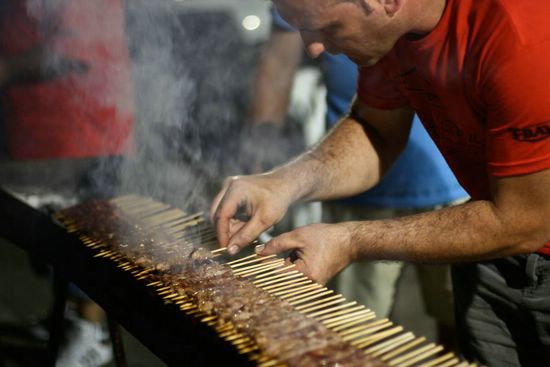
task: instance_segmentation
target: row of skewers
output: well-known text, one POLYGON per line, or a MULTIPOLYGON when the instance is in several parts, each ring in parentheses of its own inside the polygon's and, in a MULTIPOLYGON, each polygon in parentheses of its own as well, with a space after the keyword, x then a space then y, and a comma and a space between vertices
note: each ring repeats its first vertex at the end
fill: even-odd
POLYGON ((310 280, 276 256, 262 257, 252 255, 220 264, 218 260, 224 258, 224 249, 210 251, 216 244, 216 237, 201 213, 189 215, 168 205, 138 196, 125 196, 108 201, 97 201, 84 204, 59 212, 55 217, 64 224, 68 231, 77 232, 85 245, 94 251, 94 256, 108 258, 156 291, 167 302, 177 304, 181 310, 214 328, 222 338, 233 344, 238 350, 263 367, 279 365, 298 366, 381 366, 461 367, 470 365, 422 337, 417 337, 386 319, 377 319, 373 312, 310 280))

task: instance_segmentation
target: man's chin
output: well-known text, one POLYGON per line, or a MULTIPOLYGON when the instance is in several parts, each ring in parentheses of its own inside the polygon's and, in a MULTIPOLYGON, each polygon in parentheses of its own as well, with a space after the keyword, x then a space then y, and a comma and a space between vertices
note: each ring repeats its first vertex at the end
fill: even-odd
POLYGON ((374 58, 359 58, 349 57, 352 62, 353 62, 360 67, 369 67, 375 65, 378 61, 378 59, 374 58))

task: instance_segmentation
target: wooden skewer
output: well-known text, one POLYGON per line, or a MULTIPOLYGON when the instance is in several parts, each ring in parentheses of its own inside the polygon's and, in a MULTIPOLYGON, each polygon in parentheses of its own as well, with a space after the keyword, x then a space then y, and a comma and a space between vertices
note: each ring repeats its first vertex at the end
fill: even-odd
POLYGON ((379 341, 388 337, 399 333, 403 331, 403 327, 398 326, 393 328, 392 328, 374 335, 366 337, 362 339, 354 341, 353 344, 357 346, 359 349, 363 349, 379 341))
POLYGON ((338 303, 347 300, 342 296, 338 294, 333 296, 325 298, 312 302, 313 303, 304 304, 300 306, 296 306, 295 309, 299 311, 303 311, 305 314, 314 310, 314 307, 325 307, 333 304, 330 302, 333 302, 338 303))
POLYGON ((222 333, 229 330, 233 330, 234 328, 232 324, 223 324, 219 326, 215 329, 219 332, 217 333, 222 333))
POLYGON ((195 308, 197 308, 197 306, 196 305, 189 303, 185 303, 187 304, 180 305, 180 309, 184 310, 185 311, 191 310, 195 308))
POLYGON ((426 337, 420 337, 410 342, 399 348, 387 353, 380 357, 382 361, 386 361, 404 352, 413 347, 426 341, 426 337))
POLYGON ((332 328, 336 326, 341 325, 348 322, 348 321, 353 320, 359 319, 363 317, 375 317, 374 312, 365 308, 361 308, 357 311, 353 312, 347 312, 340 315, 332 318, 326 317, 321 317, 319 318, 327 327, 332 328))
POLYGON ((245 336, 241 333, 235 331, 235 332, 230 335, 226 336, 223 336, 224 339, 228 341, 236 340, 245 338, 245 336))
POLYGON ((310 284, 314 282, 308 279, 303 280, 297 279, 299 280, 292 280, 289 282, 285 282, 281 284, 274 284, 269 286, 263 287, 261 288, 269 293, 273 293, 282 290, 307 284, 310 284))
POLYGON ((187 213, 181 212, 185 215, 182 217, 178 218, 174 220, 168 221, 162 225, 164 228, 168 228, 181 224, 202 218, 204 217, 204 213, 202 212, 195 213, 190 215, 185 214, 187 213))
POLYGON ((281 270, 284 266, 284 260, 278 259, 267 264, 248 270, 234 271, 235 275, 243 277, 249 277, 262 274, 269 272, 269 275, 273 273, 274 269, 281 270))
POLYGON ((236 335, 239 337, 243 335, 238 334, 238 333, 232 326, 232 328, 227 330, 224 332, 219 334, 219 337, 227 340, 227 339, 235 336, 236 335))
POLYGON ((264 362, 259 364, 258 367, 270 367, 274 366, 278 363, 277 360, 270 360, 266 362, 264 362))
POLYGON ((142 219, 147 225, 154 226, 162 225, 165 223, 169 222, 185 217, 185 213, 177 208, 173 208, 163 212, 142 218, 142 219))
POLYGON ((272 276, 268 279, 263 279, 261 278, 253 281, 253 282, 256 286, 261 287, 272 284, 277 283, 281 281, 290 279, 295 278, 307 279, 303 274, 298 272, 297 270, 292 270, 294 271, 291 271, 272 276))
POLYGON ((173 292, 172 288, 169 288, 169 289, 158 291, 160 290, 157 290, 157 294, 161 295, 170 294, 173 292))
POLYGON ((315 318, 316 317, 328 314, 332 314, 333 312, 343 310, 341 309, 346 309, 353 306, 357 304, 356 300, 345 304, 326 309, 309 314, 308 316, 315 318))
POLYGON ((93 256, 94 257, 105 257, 111 255, 113 256, 117 254, 110 250, 101 250, 101 251, 93 256))
POLYGON ((358 344, 363 344, 366 338, 365 335, 370 335, 378 331, 390 328, 394 325, 388 321, 380 322, 383 320, 379 320, 370 324, 376 324, 371 326, 361 326, 352 328, 353 332, 346 329, 347 334, 342 338, 346 341, 350 341, 354 340, 358 344))
POLYGON ((91 248, 89 249, 94 249, 94 250, 98 249, 102 247, 106 247, 106 244, 105 244, 101 242, 97 242, 92 245, 87 247, 91 248))
POLYGON ((236 267, 232 267, 232 271, 236 274, 250 270, 252 270, 262 268, 270 264, 285 262, 283 261, 285 260, 276 258, 274 259, 272 258, 267 261, 262 262, 253 264, 248 264, 242 263, 238 265, 240 266, 244 266, 243 268, 237 269, 236 267))
POLYGON ((466 362, 459 363, 461 362, 456 358, 454 359, 439 365, 435 366, 436 367, 471 367, 469 366, 477 367, 477 365, 473 364, 470 365, 466 362))
POLYGON ((246 342, 234 344, 234 345, 238 350, 238 352, 242 354, 242 350, 245 350, 250 349, 250 348, 255 346, 255 342, 249 338, 248 339, 246 342))
MULTIPOLYGON (((342 337, 347 336, 351 336, 356 335, 357 332, 364 332, 369 334, 379 329, 380 326, 386 327, 394 325, 387 319, 380 319, 367 324, 365 324, 348 329, 339 333, 342 337)), ((360 334, 356 336, 360 336, 364 334, 360 334)), ((354 339, 353 337, 350 339, 354 339)))
POLYGON ((456 362, 460 361, 456 358, 454 353, 450 352, 448 353, 443 355, 429 362, 427 362, 419 366, 420 367, 434 367, 439 365, 444 362, 449 363, 447 362, 451 362, 449 360, 453 359, 453 357, 456 362))
POLYGON ((310 284, 309 284, 298 288, 285 290, 275 293, 273 294, 282 299, 284 299, 291 298, 297 295, 303 294, 312 290, 316 290, 322 288, 327 289, 322 286, 322 285, 316 283, 310 284))
POLYGON ((137 205, 133 207, 129 208, 124 208, 124 212, 129 216, 135 217, 139 218, 147 216, 159 211, 168 209, 171 206, 163 204, 156 202, 150 203, 143 203, 143 205, 137 205))
POLYGON ((144 270, 143 270, 136 274, 136 276, 141 276, 151 272, 155 270, 154 268, 148 268, 144 270))
POLYGON ((239 353, 244 354, 248 354, 252 352, 256 351, 260 348, 257 345, 253 344, 252 346, 245 348, 241 350, 239 350, 239 353))
POLYGON ((367 321, 373 320, 376 316, 372 311, 371 313, 366 315, 366 316, 361 317, 357 317, 353 319, 349 320, 345 320, 344 322, 340 322, 338 326, 336 327, 330 327, 333 331, 338 332, 352 327, 358 325, 363 324, 367 321))
POLYGON ((227 263, 230 267, 234 268, 242 266, 253 263, 260 262, 277 257, 277 255, 273 254, 274 255, 270 255, 262 257, 257 257, 247 261, 242 262, 235 264, 231 264, 227 263))
MULTIPOLYGON (((170 293, 172 294, 165 295, 164 294, 163 299, 168 300, 175 300, 181 298, 180 294, 178 293, 170 293)), ((186 298, 183 299, 186 301, 188 301, 188 299, 186 298)))
POLYGON ((377 357, 387 352, 392 350, 401 345, 413 339, 414 339, 414 335, 411 331, 406 333, 379 344, 371 347, 365 350, 365 354, 371 355, 377 357))
POLYGON ((158 285, 161 285, 162 283, 162 281, 155 281, 150 283, 149 283, 145 286, 154 287, 158 285))
POLYGON ((131 204, 126 205, 121 209, 128 215, 136 215, 141 212, 150 210, 154 209, 158 210, 159 209, 165 209, 170 207, 170 205, 159 202, 152 200, 145 200, 131 204))
POLYGON ((442 346, 435 345, 434 343, 431 343, 415 351, 402 356, 390 361, 389 366, 408 367, 433 355, 443 350, 442 346))
MULTIPOLYGON (((242 258, 231 261, 226 263, 228 265, 236 264, 240 262, 245 261, 252 258, 256 258, 259 256, 255 254, 253 254, 242 258)), ((214 250, 214 251, 218 251, 223 249, 219 249, 218 250, 214 250)), ((226 250, 228 249, 226 248, 222 248, 226 250)))
MULTIPOLYGON (((288 273, 292 273, 292 269, 295 269, 296 265, 294 264, 290 264, 292 265, 285 266, 281 268, 274 270, 270 272, 259 275, 256 276, 254 282, 258 281, 264 278, 268 277, 272 279, 274 274, 285 273, 290 274, 288 273)), ((282 259, 281 259, 281 260, 285 261, 282 259)))
POLYGON ((185 236, 186 235, 186 231, 189 227, 193 227, 198 225, 202 223, 204 219, 200 218, 190 220, 166 230, 167 233, 171 234, 178 235, 180 238, 185 236))
MULTIPOLYGON (((347 300, 346 299, 342 297, 342 298, 331 300, 333 301, 329 301, 323 304, 319 304, 315 306, 311 307, 308 308, 302 311, 303 313, 307 313, 306 314, 311 312, 317 310, 330 306, 338 304, 343 302, 347 300)), ((318 302, 313 302, 316 303, 318 302)))
POLYGON ((325 290, 325 288, 320 288, 322 289, 315 290, 309 293, 301 295, 296 296, 288 300, 289 304, 293 306, 297 306, 298 305, 312 300, 317 299, 323 296, 334 293, 334 291, 332 290, 325 290))
POLYGON ((267 262, 263 263, 251 265, 246 266, 240 269, 233 269, 233 273, 236 275, 240 275, 249 273, 264 269, 270 269, 274 263, 280 266, 284 264, 284 260, 282 259, 272 259, 274 260, 265 261, 267 262))
POLYGON ((216 315, 209 315, 211 316, 207 316, 199 321, 203 322, 208 322, 213 321, 218 319, 218 316, 216 315))
POLYGON ((236 348, 242 347, 246 347, 250 346, 252 342, 250 338, 246 337, 241 339, 230 341, 236 348))
POLYGON ((243 336, 241 333, 238 338, 225 339, 230 342, 235 346, 242 345, 249 345, 251 341, 251 340, 249 337, 243 336))
POLYGON ((221 253, 228 250, 227 249, 226 247, 225 247, 221 247, 223 248, 219 248, 211 251, 212 254, 216 254, 221 253))

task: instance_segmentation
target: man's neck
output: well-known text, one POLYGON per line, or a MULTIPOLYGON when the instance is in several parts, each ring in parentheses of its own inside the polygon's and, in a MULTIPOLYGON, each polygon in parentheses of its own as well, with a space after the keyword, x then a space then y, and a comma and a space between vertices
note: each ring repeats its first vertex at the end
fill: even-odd
POLYGON ((444 12, 447 1, 445 0, 409 0, 407 3, 410 26, 409 31, 406 33, 412 37, 421 38, 435 29, 441 18, 444 12))

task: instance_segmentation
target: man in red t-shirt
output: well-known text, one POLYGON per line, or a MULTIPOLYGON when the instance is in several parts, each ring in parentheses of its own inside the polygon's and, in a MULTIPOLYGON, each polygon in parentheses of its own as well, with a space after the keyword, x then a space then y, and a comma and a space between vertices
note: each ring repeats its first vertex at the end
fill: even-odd
POLYGON ((470 202, 455 207, 397 219, 309 225, 279 236, 255 250, 263 255, 294 249, 297 268, 322 284, 352 261, 359 259, 383 259, 430 263, 455 263, 454 275, 458 322, 465 356, 492 365, 548 365, 550 346, 550 224, 550 29, 550 6, 544 2, 449 0, 273 0, 281 15, 300 32, 309 55, 316 57, 325 51, 346 54, 361 67, 357 95, 348 115, 318 145, 286 165, 262 175, 229 178, 212 204, 211 215, 216 224, 220 243, 232 254, 253 241, 261 232, 281 219, 295 200, 327 200, 361 192, 377 183, 399 155, 407 139, 414 110, 418 114, 462 185, 473 198, 470 202))
MULTIPOLYGON (((21 165, 24 176, 18 186, 27 185, 42 192, 64 195, 81 200, 113 195, 117 184, 117 173, 122 158, 131 151, 133 128, 133 88, 130 76, 129 56, 124 29, 123 5, 121 0, 77 0, 65 1, 51 0, 41 1, 3 0, 0 6, 0 84, 7 148, 11 157, 21 165), (55 176, 70 177, 71 185, 54 187, 55 176), (36 175, 48 173, 48 179, 36 175)), ((73 316, 67 344, 61 350, 55 366, 101 366, 112 358, 111 346, 106 342, 103 321, 104 315, 102 309, 73 286, 72 300, 76 302, 78 317, 73 316)))

